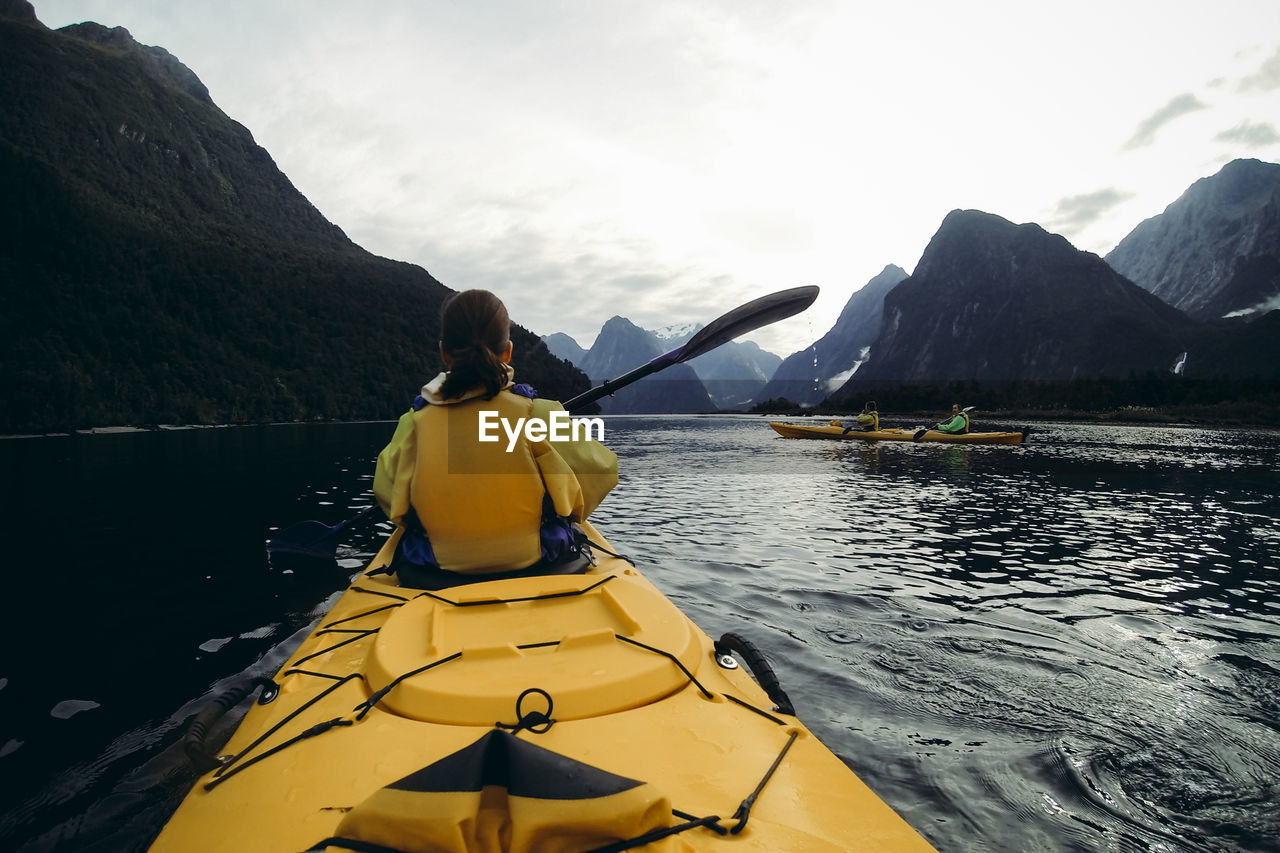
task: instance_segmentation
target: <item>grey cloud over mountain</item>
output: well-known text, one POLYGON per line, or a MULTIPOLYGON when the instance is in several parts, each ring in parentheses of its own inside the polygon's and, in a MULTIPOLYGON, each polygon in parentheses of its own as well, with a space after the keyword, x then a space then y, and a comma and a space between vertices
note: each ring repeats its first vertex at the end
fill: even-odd
POLYGON ((1192 93, 1184 93, 1173 98, 1150 116, 1140 122, 1129 140, 1124 147, 1125 151, 1149 146, 1153 143, 1159 130, 1171 122, 1184 115, 1209 107, 1192 93))
POLYGON ((1275 51, 1261 66, 1257 72, 1246 77, 1240 81, 1239 90, 1243 92, 1258 91, 1273 91, 1280 88, 1280 46, 1275 51))
POLYGON ((1059 200, 1045 223, 1056 231, 1068 234, 1085 227, 1102 217, 1105 213, 1133 196, 1132 194, 1113 187, 1108 187, 1090 193, 1066 197, 1059 200))
POLYGON ((1280 134, 1272 123, 1266 122, 1260 122, 1244 121, 1227 130, 1222 131, 1213 138, 1217 141, 1255 146, 1261 146, 1273 144, 1280 142, 1280 134))

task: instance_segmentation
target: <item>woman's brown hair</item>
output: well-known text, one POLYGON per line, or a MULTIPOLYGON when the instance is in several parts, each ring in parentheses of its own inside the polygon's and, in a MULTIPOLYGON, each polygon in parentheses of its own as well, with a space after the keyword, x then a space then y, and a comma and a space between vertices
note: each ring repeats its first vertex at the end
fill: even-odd
POLYGON ((484 386, 487 400, 493 397, 508 383, 508 372, 502 358, 510 338, 510 322, 508 312, 499 298, 487 290, 468 290, 452 295, 441 305, 441 349, 453 361, 439 393, 445 400, 458 397, 478 386, 484 386))

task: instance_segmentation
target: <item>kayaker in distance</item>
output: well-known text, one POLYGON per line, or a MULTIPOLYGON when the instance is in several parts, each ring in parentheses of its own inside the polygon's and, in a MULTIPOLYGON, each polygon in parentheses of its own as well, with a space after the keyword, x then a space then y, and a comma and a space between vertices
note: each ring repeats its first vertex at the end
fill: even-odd
MULTIPOLYGON (((868 401, 864 406, 863 410, 857 417, 857 430, 867 432, 879 430, 879 418, 877 408, 877 404, 873 401, 868 401)), ((843 429, 846 434, 856 428, 851 425, 843 429)))
POLYGON ((868 401, 864 406, 863 412, 858 415, 857 419, 859 427, 862 431, 874 431, 879 429, 879 419, 876 402, 872 401, 868 401))
POLYGON ((564 411, 559 402, 538 399, 530 386, 514 384, 509 314, 499 298, 485 290, 468 290, 449 297, 441 307, 439 348, 446 371, 424 385, 412 408, 401 417, 391 440, 378 457, 374 481, 374 496, 401 536, 392 565, 403 585, 429 587, 442 571, 484 575, 550 567, 573 555, 576 536, 572 523, 586 519, 617 483, 617 456, 600 442, 588 439, 552 442, 520 436, 511 451, 501 443, 481 442, 478 426, 482 411, 513 422, 521 418, 549 420, 551 411, 564 411))
POLYGON ((944 422, 940 422, 932 428, 937 431, 952 434, 965 434, 969 432, 969 417, 966 411, 962 410, 957 402, 952 408, 950 419, 944 422))

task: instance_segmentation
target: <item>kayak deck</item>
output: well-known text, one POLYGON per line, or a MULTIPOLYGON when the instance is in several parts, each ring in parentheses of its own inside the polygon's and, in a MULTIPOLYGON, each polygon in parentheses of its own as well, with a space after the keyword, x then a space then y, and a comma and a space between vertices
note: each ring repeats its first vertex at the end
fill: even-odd
MULTIPOLYGON (((878 441, 915 441, 915 431, 896 428, 889 428, 872 431, 847 430, 843 427, 833 425, 811 426, 773 422, 769 424, 779 435, 788 438, 878 441)), ((973 432, 962 434, 953 434, 927 429, 919 440, 925 442, 1018 445, 1022 444, 1024 436, 1023 432, 973 432)))
MULTIPOLYGON (((428 592, 398 586, 393 575, 377 573, 394 551, 394 535, 274 677, 280 693, 267 704, 253 704, 221 753, 232 758, 202 777, 154 842, 154 851, 338 851, 379 844, 389 850, 589 850, 643 838, 645 851, 932 850, 928 843, 799 722, 777 684, 765 676, 766 692, 742 666, 725 667, 713 641, 626 560, 607 556, 585 573, 487 581, 428 592)), ((594 543, 609 547, 592 527, 584 525, 594 543)))

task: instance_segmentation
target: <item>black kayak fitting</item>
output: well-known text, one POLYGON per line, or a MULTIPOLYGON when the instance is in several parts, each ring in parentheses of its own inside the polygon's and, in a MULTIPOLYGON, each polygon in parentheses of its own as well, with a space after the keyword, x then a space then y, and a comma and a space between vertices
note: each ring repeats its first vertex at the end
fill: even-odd
POLYGON ((279 688, 271 678, 257 676, 238 683, 217 697, 193 718, 183 739, 183 748, 191 764, 202 774, 222 766, 223 761, 207 749, 206 740, 211 729, 225 713, 236 706, 258 687, 263 688, 257 703, 266 705, 277 697, 279 688))
POLYGON ((729 632, 722 635, 714 645, 716 657, 735 653, 746 665, 757 682, 775 704, 775 710, 780 713, 795 716, 795 711, 790 699, 782 688, 776 675, 765 657, 751 641, 736 633, 729 632))

